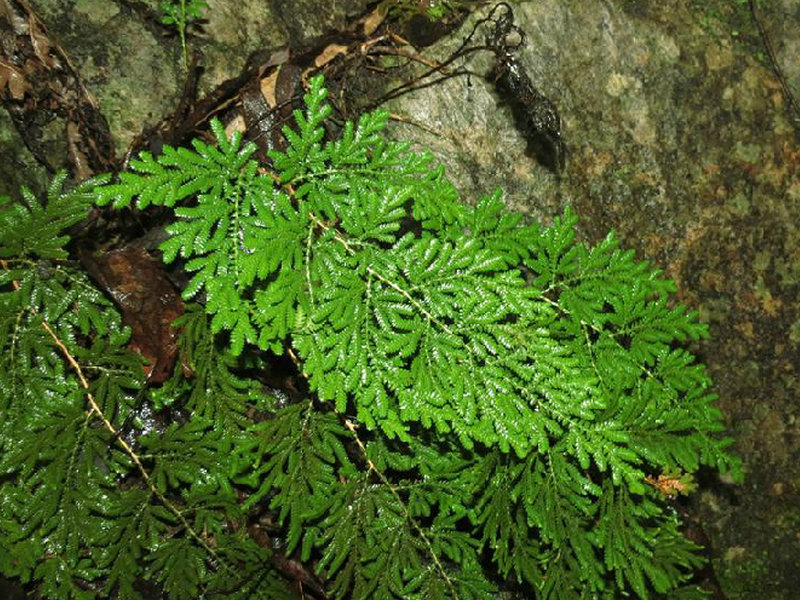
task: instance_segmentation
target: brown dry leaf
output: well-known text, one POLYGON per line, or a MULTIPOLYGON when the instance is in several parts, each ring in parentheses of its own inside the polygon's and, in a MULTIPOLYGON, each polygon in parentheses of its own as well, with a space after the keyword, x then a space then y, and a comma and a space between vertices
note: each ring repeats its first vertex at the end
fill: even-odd
POLYGON ((284 47, 274 51, 270 54, 264 66, 266 68, 282 65, 290 60, 290 50, 288 45, 284 47))
POLYGON ((23 73, 10 64, 0 60, 0 94, 4 94, 4 90, 7 86, 11 98, 15 100, 22 100, 27 92, 31 90, 31 86, 26 79, 23 73))
POLYGON ((260 90, 266 101, 268 106, 273 109, 277 106, 276 87, 279 71, 279 69, 274 69, 271 74, 265 77, 260 80, 260 90))
POLYGON ((371 36, 378 28, 382 24, 386 17, 386 12, 378 7, 362 19, 363 32, 366 37, 371 36))
POLYGON ((161 263, 151 258, 143 249, 131 246, 93 256, 88 253, 81 253, 81 261, 100 286, 108 292, 121 311, 124 324, 131 327, 132 337, 129 347, 146 358, 150 364, 144 367, 144 373, 150 382, 161 383, 171 376, 177 354, 177 333, 171 323, 184 312, 183 303, 162 269, 161 263))
POLYGON ((339 55, 345 55, 348 50, 348 46, 334 43, 325 47, 321 53, 315 57, 314 62, 315 67, 319 68, 326 65, 339 55))
POLYGON ((0 17, 4 17, 7 23, 11 24, 15 35, 25 35, 27 32, 25 19, 17 13, 8 1, 9 0, 0 0, 0 17))
POLYGON ((233 133, 238 131, 243 134, 245 133, 247 129, 245 119, 241 114, 237 114, 225 127, 225 134, 229 140, 233 133))
POLYGON ((55 62, 52 56, 50 56, 51 43, 49 38, 40 25, 30 14, 28 19, 29 35, 34 52, 37 57, 45 67, 49 69, 55 67, 55 62))
POLYGON ((84 141, 81 136, 78 126, 74 121, 70 120, 66 126, 66 133, 68 145, 68 156, 74 168, 73 172, 77 181, 82 181, 89 178, 93 173, 85 154, 81 149, 81 143, 84 141))

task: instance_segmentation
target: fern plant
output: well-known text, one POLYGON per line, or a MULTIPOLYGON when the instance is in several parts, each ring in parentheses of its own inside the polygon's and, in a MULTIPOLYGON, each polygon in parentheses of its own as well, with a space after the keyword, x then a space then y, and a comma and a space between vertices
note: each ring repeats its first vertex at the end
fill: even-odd
POLYGON ((253 382, 240 380, 232 371, 234 360, 214 347, 202 310, 190 309, 182 319, 184 352, 202 387, 187 387, 178 376, 169 383, 170 401, 193 411, 191 420, 167 423, 153 415, 159 397, 145 388, 141 359, 126 348, 130 333, 113 306, 69 257, 63 230, 84 219, 100 179, 90 181, 65 194, 60 191, 64 176, 57 177, 45 205, 24 189, 22 203, 4 198, 0 208, 0 477, 0 572, 32 584, 44 598, 142 598, 141 580, 157 581, 167 597, 192 599, 216 589, 232 598, 290 598, 279 580, 270 580, 253 592, 254 573, 270 573, 269 552, 230 524, 247 521, 229 481, 226 454, 245 429, 243 413, 250 407, 267 407, 270 401, 253 382))
POLYGON ((683 534, 670 495, 688 490, 692 474, 704 465, 738 475, 705 369, 681 344, 708 335, 693 313, 667 303, 675 285, 619 247, 612 234, 592 249, 575 240, 576 217, 568 210, 550 226, 528 225, 504 208, 498 193, 466 206, 431 158, 382 137, 387 115, 376 111, 346 125, 339 139, 325 141, 326 94, 322 79, 314 77, 285 152, 271 152, 271 166, 256 164, 253 147, 212 122, 216 144, 195 140, 192 149, 167 147, 158 158, 144 152, 117 181, 93 181, 63 196, 54 191, 45 209, 26 193, 27 204, 6 206, 0 231, 3 391, 0 571, 36 583, 47 597, 142 597, 138 578, 152 579, 167 598, 292 598, 291 579, 302 595, 341 599, 623 598, 702 598, 690 579, 701 559, 683 534), (183 293, 190 307, 179 322, 185 368, 160 388, 145 386, 112 307, 68 261, 60 231, 79 220, 91 200, 100 205, 172 207, 175 216, 161 249, 167 264, 179 258, 191 278, 183 293), (258 379, 269 353, 292 357, 312 393, 289 403, 269 396, 258 379), (56 241, 42 240, 45 226, 56 241))

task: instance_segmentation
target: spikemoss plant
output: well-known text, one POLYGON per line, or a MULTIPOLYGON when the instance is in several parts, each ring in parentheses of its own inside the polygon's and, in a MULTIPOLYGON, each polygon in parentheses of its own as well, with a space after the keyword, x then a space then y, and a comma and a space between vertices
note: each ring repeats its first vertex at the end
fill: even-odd
POLYGON ((669 496, 686 490, 700 465, 737 473, 704 366, 681 346, 708 333, 692 312, 666 302, 675 286, 608 237, 594 248, 575 241, 575 217, 569 210, 551 226, 527 225, 504 208, 498 193, 468 207, 432 160, 382 136, 387 114, 376 111, 345 127, 339 140, 324 141, 323 123, 330 112, 321 78, 314 78, 284 152, 273 151, 269 168, 254 161, 254 147, 212 125, 217 141, 142 155, 115 181, 93 181, 65 194, 55 184, 45 206, 26 192, 22 203, 4 203, 0 215, 0 572, 27 582, 46 598, 143 598, 141 580, 150 580, 170 599, 227 598, 480 599, 522 597, 541 599, 703 597, 688 581, 701 561, 696 546, 684 538, 669 496), (161 205, 175 212, 161 251, 167 264, 181 257, 190 279, 182 295, 190 303, 179 321, 184 366, 161 388, 144 385, 140 361, 126 350, 127 333, 111 305, 70 259, 62 231, 82 218, 92 203, 119 207, 161 205), (259 381, 267 353, 291 355, 311 390, 307 397, 277 402, 259 381))
POLYGON ((186 39, 186 33, 188 28, 194 23, 203 18, 204 12, 208 7, 205 0, 163 0, 160 7, 162 14, 160 20, 162 24, 172 26, 177 30, 180 42, 181 56, 184 67, 188 69, 188 55, 186 39))

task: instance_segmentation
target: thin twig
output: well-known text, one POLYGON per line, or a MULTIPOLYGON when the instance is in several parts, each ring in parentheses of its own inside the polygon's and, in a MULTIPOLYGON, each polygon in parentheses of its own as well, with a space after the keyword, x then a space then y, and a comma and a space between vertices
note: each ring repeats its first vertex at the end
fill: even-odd
POLYGON ((377 55, 400 56, 422 64, 432 69, 436 69, 445 74, 451 74, 450 70, 443 67, 436 61, 419 54, 403 47, 397 48, 389 46, 380 46, 376 45, 371 47, 370 54, 377 55))
POLYGON ((800 105, 788 84, 781 68, 780 67, 768 34, 763 24, 759 18, 757 12, 755 0, 748 0, 748 3, 752 18, 757 27, 770 62, 771 67, 782 89, 784 98, 795 114, 793 119, 796 124, 800 123, 800 105))

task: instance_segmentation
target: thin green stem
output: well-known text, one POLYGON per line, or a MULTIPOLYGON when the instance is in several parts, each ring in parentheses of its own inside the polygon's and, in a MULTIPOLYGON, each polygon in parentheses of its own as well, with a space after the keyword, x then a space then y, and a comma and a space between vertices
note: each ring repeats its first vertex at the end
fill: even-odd
POLYGON ((180 0, 180 11, 177 25, 178 25, 179 34, 181 46, 181 52, 184 68, 188 70, 188 56, 185 33, 187 23, 186 6, 186 0, 180 0))

